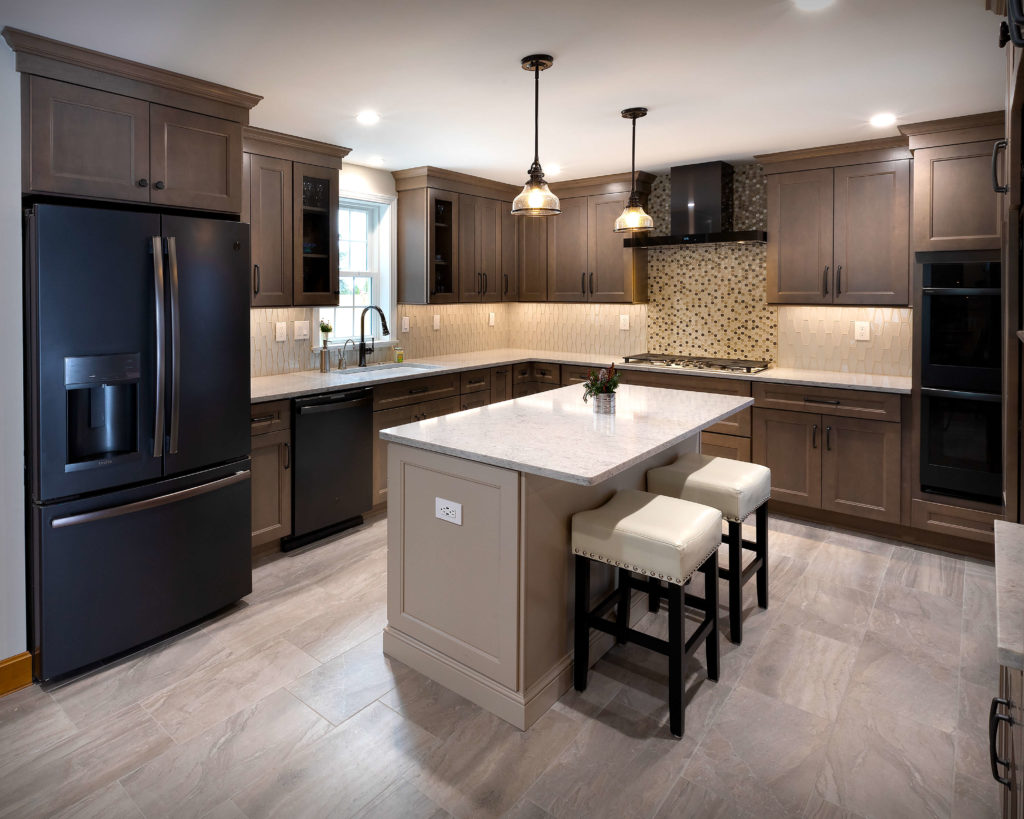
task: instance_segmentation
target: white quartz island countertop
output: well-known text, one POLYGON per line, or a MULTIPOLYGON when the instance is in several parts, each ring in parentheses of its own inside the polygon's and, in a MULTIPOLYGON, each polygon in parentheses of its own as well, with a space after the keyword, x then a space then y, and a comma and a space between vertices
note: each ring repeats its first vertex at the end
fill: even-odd
POLYGON ((575 385, 380 431, 383 440, 581 485, 595 485, 672 446, 753 403, 752 398, 626 385, 621 385, 617 392, 617 409, 613 415, 596 414, 591 403, 583 403, 581 386, 575 385))

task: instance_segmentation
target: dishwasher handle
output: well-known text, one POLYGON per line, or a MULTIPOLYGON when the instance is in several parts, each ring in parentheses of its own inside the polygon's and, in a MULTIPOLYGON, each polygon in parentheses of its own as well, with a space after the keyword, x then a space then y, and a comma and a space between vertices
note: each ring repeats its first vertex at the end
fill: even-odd
POLYGON ((372 400, 372 390, 363 390, 355 393, 347 393, 331 397, 327 400, 320 399, 315 403, 301 403, 297 402, 296 411, 298 415, 310 415, 337 411, 370 404, 372 400))

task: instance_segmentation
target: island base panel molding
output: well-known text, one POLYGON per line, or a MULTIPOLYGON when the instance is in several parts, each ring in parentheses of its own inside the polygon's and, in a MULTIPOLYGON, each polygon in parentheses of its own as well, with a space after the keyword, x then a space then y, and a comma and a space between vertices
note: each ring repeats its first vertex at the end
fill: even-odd
MULTIPOLYGON (((384 652, 523 730, 537 720, 572 685, 573 569, 570 541, 572 513, 604 504, 620 488, 645 489, 647 469, 673 462, 679 454, 698 450, 697 434, 595 486, 582 486, 393 443, 388 446, 388 624, 384 636, 384 652), (435 497, 462 504, 461 527, 435 518, 435 497)), ((593 605, 614 587, 614 569, 596 563, 592 583, 593 605)), ((598 633, 592 636, 592 663, 613 645, 612 639, 598 633)), ((646 597, 637 594, 634 604, 637 619, 646 611, 646 597)))
POLYGON ((12 692, 28 686, 32 683, 32 656, 28 651, 0 660, 0 697, 12 692))

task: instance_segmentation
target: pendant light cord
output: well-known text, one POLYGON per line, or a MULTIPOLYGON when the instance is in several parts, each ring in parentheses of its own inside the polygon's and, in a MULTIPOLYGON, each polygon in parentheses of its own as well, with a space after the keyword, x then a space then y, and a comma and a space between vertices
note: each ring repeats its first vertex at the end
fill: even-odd
POLYGON ((534 165, 539 167, 539 81, 540 65, 538 61, 534 61, 535 81, 535 150, 534 165))
POLYGON ((631 192, 630 199, 632 200, 636 195, 635 151, 636 127, 636 120, 635 116, 632 120, 632 140, 631 163, 631 192))

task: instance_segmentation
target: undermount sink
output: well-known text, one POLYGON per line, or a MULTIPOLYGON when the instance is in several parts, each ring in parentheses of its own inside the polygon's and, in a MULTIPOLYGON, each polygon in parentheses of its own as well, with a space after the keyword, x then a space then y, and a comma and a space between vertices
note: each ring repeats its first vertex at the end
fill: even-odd
POLYGON ((368 365, 364 367, 350 366, 339 372, 350 372, 354 373, 363 372, 369 372, 386 369, 401 368, 419 370, 431 370, 438 369, 440 365, 435 365, 416 363, 402 363, 393 362, 373 365, 368 365))

